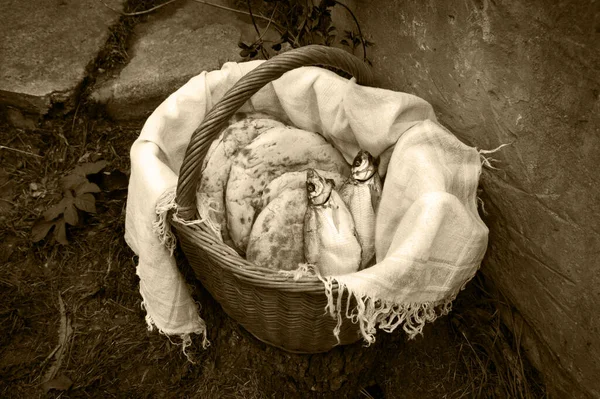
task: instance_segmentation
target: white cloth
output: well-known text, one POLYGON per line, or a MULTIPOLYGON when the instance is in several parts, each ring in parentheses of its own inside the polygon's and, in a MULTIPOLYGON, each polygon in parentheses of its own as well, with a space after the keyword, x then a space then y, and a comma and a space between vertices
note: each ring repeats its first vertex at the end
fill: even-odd
MULTIPOLYGON (((350 163, 359 149, 366 149, 375 156, 381 156, 380 173, 386 177, 376 226, 377 265, 354 274, 323 279, 328 293, 334 280, 360 301, 353 318, 360 323, 365 339, 372 342, 375 324, 390 331, 401 324, 411 336, 421 331, 423 322, 435 319, 434 308, 441 304, 445 312, 457 293, 478 269, 487 245, 488 230, 479 217, 476 208, 476 191, 481 167, 478 151, 461 143, 438 123, 430 105, 422 99, 408 94, 361 86, 321 68, 306 67, 293 70, 260 90, 239 111, 260 111, 287 118, 299 128, 320 133, 339 149, 350 163)), ((170 253, 151 230, 156 216, 155 207, 159 196, 176 185, 177 177, 190 136, 199 125, 207 112, 239 78, 263 61, 244 63, 226 63, 221 70, 203 73, 193 78, 163 102, 148 119, 131 150, 132 170, 127 204, 126 241, 139 256, 137 271, 141 281, 140 288, 149 321, 165 333, 182 335, 204 331, 204 324, 170 253)), ((340 319, 342 306, 330 299, 329 310, 340 319)))

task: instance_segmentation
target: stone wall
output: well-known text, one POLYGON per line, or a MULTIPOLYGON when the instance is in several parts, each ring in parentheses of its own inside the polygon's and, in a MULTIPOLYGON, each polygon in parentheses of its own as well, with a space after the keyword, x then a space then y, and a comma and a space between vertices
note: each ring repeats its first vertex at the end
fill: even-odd
POLYGON ((486 169, 482 177, 487 224, 490 228, 490 243, 482 271, 510 301, 515 311, 507 320, 521 340, 530 359, 541 372, 555 397, 600 397, 600 260, 600 185, 596 169, 600 163, 600 44, 600 3, 592 1, 571 1, 535 0, 527 2, 501 0, 377 1, 356 0, 346 3, 354 9, 363 29, 375 44, 369 55, 378 78, 378 86, 411 93, 426 99, 434 106, 441 122, 467 144, 484 149, 491 149, 505 143, 511 144, 492 155, 498 170, 486 169))

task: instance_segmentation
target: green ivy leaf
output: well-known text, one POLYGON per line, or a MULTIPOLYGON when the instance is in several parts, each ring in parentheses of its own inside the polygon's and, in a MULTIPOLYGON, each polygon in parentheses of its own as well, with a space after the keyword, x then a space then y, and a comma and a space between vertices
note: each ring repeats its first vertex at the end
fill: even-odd
POLYGON ((68 198, 63 198, 59 203, 51 207, 47 210, 44 212, 43 216, 46 221, 51 221, 55 219, 64 212, 68 202, 68 198))
POLYGON ((58 242, 63 245, 68 245, 69 243, 66 236, 66 226, 65 221, 66 220, 62 219, 57 222, 56 223, 56 227, 54 230, 54 236, 57 242, 58 242))
POLYGON ((66 176, 61 179, 61 183, 64 190, 73 189, 79 185, 87 182, 86 176, 92 174, 98 173, 107 166, 107 162, 103 160, 95 162, 77 165, 70 174, 66 176))
POLYGON ((46 221, 41 219, 35 222, 32 228, 31 237, 32 242, 38 242, 42 240, 46 237, 50 230, 56 223, 53 221, 46 221))
POLYGON ((70 225, 73 226, 77 225, 79 221, 78 213, 77 209, 73 203, 72 201, 71 204, 65 208, 64 217, 64 221, 70 225))
POLYGON ((84 183, 82 183, 75 188, 75 196, 79 196, 85 193, 94 193, 101 192, 101 190, 98 185, 97 185, 86 180, 84 183))
POLYGON ((108 161, 103 160, 91 163, 86 163, 79 165, 74 168, 73 173, 85 176, 98 173, 108 165, 108 161))
POLYGON ((96 213, 95 200, 94 196, 89 193, 85 193, 80 196, 75 197, 74 201, 74 205, 79 209, 85 212, 92 213, 96 213))
POLYGON ((69 190, 87 181, 86 177, 78 174, 73 173, 66 176, 61 179, 61 185, 64 191, 69 190))

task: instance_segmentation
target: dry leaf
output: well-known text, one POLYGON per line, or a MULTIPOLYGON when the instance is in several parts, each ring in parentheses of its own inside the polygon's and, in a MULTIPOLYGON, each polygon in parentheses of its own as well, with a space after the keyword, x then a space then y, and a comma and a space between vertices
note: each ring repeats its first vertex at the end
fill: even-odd
POLYGON ((47 381, 42 384, 42 388, 46 393, 54 389, 54 390, 65 391, 69 389, 74 382, 63 374, 61 374, 54 379, 47 381))
POLYGON ((59 307, 61 316, 58 334, 58 344, 57 349, 53 355, 50 355, 55 358, 55 361, 47 371, 44 376, 44 382, 41 386, 47 391, 51 389, 66 390, 72 385, 72 381, 67 377, 61 374, 57 375, 61 367, 65 355, 68 351, 73 331, 70 318, 67 314, 65 306, 60 294, 58 294, 59 307))

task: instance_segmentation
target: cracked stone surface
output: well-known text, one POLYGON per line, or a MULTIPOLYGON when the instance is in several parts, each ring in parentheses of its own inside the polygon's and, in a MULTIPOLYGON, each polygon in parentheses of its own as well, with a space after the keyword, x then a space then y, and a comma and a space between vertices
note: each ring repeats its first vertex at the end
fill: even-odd
MULTIPOLYGON (((36 1, 4 0, 2 4, 2 20, 0 30, 0 104, 15 107, 30 113, 43 114, 47 113, 53 102, 67 102, 73 99, 74 94, 86 75, 86 68, 96 57, 100 49, 104 46, 109 34, 109 27, 118 21, 120 15, 109 9, 97 0, 54 0, 36 1)), ((122 10, 125 0, 103 0, 115 10, 122 10)))
POLYGON ((370 51, 379 85, 417 95, 432 103, 441 122, 464 141, 479 148, 492 149, 504 143, 512 144, 488 156, 501 162, 493 162, 497 170, 484 169, 481 180, 483 202, 488 213, 483 219, 490 229, 489 246, 481 271, 506 296, 511 312, 520 314, 520 321, 514 321, 512 331, 524 345, 524 352, 547 380, 550 397, 586 398, 600 396, 600 320, 597 316, 600 303, 600 189, 598 174, 600 139, 600 50, 598 36, 597 5, 556 8, 552 0, 544 0, 533 3, 482 1, 467 2, 462 8, 450 1, 387 3, 378 8, 367 6, 366 2, 347 2, 376 44, 370 51))
MULTIPOLYGON (((190 1, 174 3, 150 15, 147 22, 137 25, 134 34, 134 39, 129 52, 131 58, 129 62, 116 76, 112 76, 97 84, 90 97, 92 101, 103 104, 111 118, 118 120, 145 119, 165 99, 194 76, 204 71, 219 69, 227 61, 242 61, 237 44, 243 37, 251 36, 254 32, 252 26, 234 13, 190 1)), ((232 6, 228 1, 215 1, 220 5, 232 6)))

